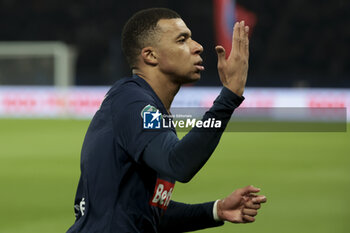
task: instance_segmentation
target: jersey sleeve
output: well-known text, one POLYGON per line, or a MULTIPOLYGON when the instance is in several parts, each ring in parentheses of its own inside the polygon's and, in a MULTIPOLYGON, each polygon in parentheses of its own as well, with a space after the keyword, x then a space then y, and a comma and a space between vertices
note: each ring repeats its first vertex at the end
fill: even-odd
POLYGON ((214 202, 210 202, 199 204, 186 204, 174 201, 170 201, 167 211, 163 215, 160 220, 159 231, 160 233, 164 232, 170 233, 181 232, 194 231, 207 228, 220 226, 225 223, 222 221, 215 221, 213 217, 213 208, 214 202))
POLYGON ((156 104, 153 99, 146 94, 141 93, 132 93, 128 92, 125 92, 115 96, 112 99, 111 107, 112 117, 114 132, 116 143, 120 146, 137 162, 139 162, 140 156, 145 147, 151 140, 164 131, 165 130, 147 130, 143 129, 143 119, 141 115, 142 111, 147 105, 156 106, 156 104))

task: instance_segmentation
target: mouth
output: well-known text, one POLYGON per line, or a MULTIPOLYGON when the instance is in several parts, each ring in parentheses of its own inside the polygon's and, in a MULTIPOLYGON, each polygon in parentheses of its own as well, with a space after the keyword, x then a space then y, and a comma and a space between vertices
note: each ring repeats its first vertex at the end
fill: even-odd
POLYGON ((204 67, 202 64, 204 62, 201 60, 197 61, 199 62, 194 63, 195 67, 196 67, 197 71, 204 71, 205 68, 204 67))

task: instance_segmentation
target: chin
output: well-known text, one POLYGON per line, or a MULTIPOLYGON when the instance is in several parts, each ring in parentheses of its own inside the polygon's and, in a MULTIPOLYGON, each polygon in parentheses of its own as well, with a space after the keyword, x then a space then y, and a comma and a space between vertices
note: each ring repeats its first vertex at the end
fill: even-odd
POLYGON ((202 75, 198 72, 194 72, 196 73, 192 73, 188 75, 183 76, 179 76, 175 79, 177 83, 181 85, 190 84, 195 82, 199 80, 200 80, 201 76, 202 75))
POLYGON ((200 80, 201 76, 201 75, 198 71, 198 73, 191 74, 191 76, 186 78, 184 81, 186 81, 182 84, 186 84, 195 82, 199 80, 200 80))

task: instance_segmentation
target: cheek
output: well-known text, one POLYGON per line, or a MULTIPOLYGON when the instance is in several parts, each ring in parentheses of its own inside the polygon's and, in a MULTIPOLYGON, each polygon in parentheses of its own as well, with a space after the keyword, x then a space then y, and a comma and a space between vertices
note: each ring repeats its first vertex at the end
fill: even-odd
POLYGON ((159 64, 161 68, 169 69, 174 68, 178 66, 182 59, 181 55, 173 51, 169 51, 168 53, 162 55, 159 60, 159 64))
POLYGON ((160 54, 159 59, 159 66, 161 70, 169 72, 178 72, 185 71, 189 68, 191 64, 190 58, 190 54, 185 48, 169 49, 165 50, 160 54))
POLYGON ((190 62, 189 62, 183 57, 171 57, 173 58, 166 59, 162 64, 161 69, 169 73, 183 74, 188 73, 188 72, 190 68, 190 62))
POLYGON ((168 72, 174 70, 175 68, 176 62, 175 64, 174 60, 168 57, 160 59, 159 64, 159 68, 163 71, 167 72, 168 70, 168 72))

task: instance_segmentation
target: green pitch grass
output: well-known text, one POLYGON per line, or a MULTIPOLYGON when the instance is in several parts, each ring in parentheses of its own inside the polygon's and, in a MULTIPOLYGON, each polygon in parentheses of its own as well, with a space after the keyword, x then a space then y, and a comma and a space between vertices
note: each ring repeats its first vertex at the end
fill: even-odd
MULTIPOLYGON (((346 133, 225 133, 212 158, 189 184, 176 183, 173 200, 194 203, 209 201, 224 197, 237 188, 252 184, 262 189, 261 193, 267 196, 268 202, 262 208, 254 224, 239 225, 227 223, 222 228, 210 229, 201 232, 302 233, 346 233, 350 227, 349 193, 350 189, 350 132, 346 133)), ((88 126, 89 121, 61 120, 4 120, 0 121, 0 233, 36 233, 41 232, 60 233, 65 232, 74 221, 73 202, 79 175, 79 161, 80 151, 85 132, 88 126)))

